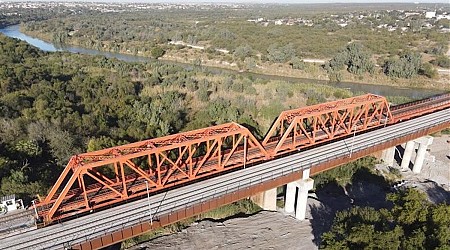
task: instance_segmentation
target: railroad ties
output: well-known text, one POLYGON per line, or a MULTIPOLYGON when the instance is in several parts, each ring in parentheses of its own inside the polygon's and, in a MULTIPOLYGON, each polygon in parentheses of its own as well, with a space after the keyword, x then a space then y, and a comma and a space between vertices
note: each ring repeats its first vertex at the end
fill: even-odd
POLYGON ((212 176, 264 162, 291 152, 348 136, 415 117, 414 110, 420 115, 442 109, 450 106, 449 94, 439 96, 408 104, 391 110, 385 97, 371 94, 359 96, 297 109, 282 112, 273 124, 266 136, 261 142, 246 128, 236 123, 229 123, 105 149, 73 156, 45 199, 37 204, 38 215, 46 225, 58 220, 66 219, 99 209, 117 205, 130 200, 145 197, 148 192, 153 194, 191 183, 212 176))

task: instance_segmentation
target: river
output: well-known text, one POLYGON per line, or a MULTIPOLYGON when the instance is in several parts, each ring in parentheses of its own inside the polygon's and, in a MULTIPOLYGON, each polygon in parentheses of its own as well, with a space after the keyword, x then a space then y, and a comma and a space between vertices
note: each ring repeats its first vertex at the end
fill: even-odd
MULTIPOLYGON (((441 93, 444 91, 426 89, 410 88, 404 88, 388 86, 357 83, 347 82, 331 83, 327 81, 288 77, 267 75, 245 72, 239 72, 227 69, 223 69, 214 67, 203 66, 206 70, 216 74, 221 73, 238 74, 247 77, 267 79, 283 80, 294 83, 313 83, 327 85, 331 85, 340 88, 348 89, 355 93, 370 93, 385 96, 403 96, 415 99, 420 99, 441 93)), ((93 55, 102 55, 111 58, 117 58, 117 59, 129 62, 145 62, 154 61, 154 59, 143 57, 117 53, 108 52, 71 46, 58 47, 51 43, 26 35, 19 30, 19 25, 14 25, 0 29, 0 32, 9 37, 16 38, 25 41, 34 46, 39 48, 44 51, 52 52, 61 51, 66 51, 74 53, 93 55)), ((166 63, 180 65, 186 68, 192 67, 192 65, 177 62, 167 61, 162 61, 166 63)))

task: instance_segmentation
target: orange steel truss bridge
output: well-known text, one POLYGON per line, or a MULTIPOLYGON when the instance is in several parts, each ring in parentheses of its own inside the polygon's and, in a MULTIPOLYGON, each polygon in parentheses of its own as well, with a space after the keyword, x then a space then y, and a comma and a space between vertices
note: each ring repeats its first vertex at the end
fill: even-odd
POLYGON ((259 142, 248 129, 236 123, 229 123, 124 145, 73 156, 45 199, 37 204, 38 213, 45 224, 95 210, 104 207, 108 207, 139 197, 145 196, 148 192, 155 193, 214 175, 281 157, 289 153, 361 132, 396 123, 450 107, 450 93, 390 108, 386 98, 377 95, 368 94, 306 107, 282 112, 275 121, 264 139, 259 142))
POLYGON ((236 123, 230 123, 143 141, 73 156, 45 199, 35 204, 36 212, 46 227, 0 239, 0 249, 57 249, 61 248, 84 249, 96 249, 110 245, 154 229, 284 184, 301 179, 303 169, 309 169, 312 175, 384 149, 450 127, 450 94, 445 94, 410 103, 391 107, 384 97, 371 94, 359 96, 282 112, 264 138, 259 140, 246 128, 236 123), (348 139, 355 145, 349 156, 348 139), (60 221, 65 223, 53 225, 60 221))

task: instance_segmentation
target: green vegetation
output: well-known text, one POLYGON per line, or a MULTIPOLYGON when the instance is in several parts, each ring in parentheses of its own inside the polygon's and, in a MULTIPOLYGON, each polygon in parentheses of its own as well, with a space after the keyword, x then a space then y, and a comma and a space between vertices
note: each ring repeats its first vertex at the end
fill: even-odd
POLYGON ((445 204, 435 205, 426 200, 426 194, 414 189, 407 189, 398 193, 388 194, 387 200, 393 202, 393 208, 376 210, 369 207, 356 207, 343 211, 337 213, 330 231, 323 234, 322 239, 321 249, 448 249, 450 246, 450 206, 445 204))
MULTIPOLYGON (((441 27, 448 27, 448 21, 437 21, 431 29, 422 29, 423 19, 412 17, 396 20, 402 11, 379 11, 372 17, 365 7, 355 6, 360 12, 337 11, 332 14, 310 6, 314 11, 310 13, 301 12, 302 6, 288 7, 281 5, 276 8, 266 7, 218 8, 213 10, 191 9, 120 11, 121 5, 112 13, 81 7, 68 8, 58 5, 49 9, 10 9, 12 15, 0 14, 0 27, 21 23, 22 31, 60 45, 71 44, 93 49, 158 58, 170 58, 192 64, 186 68, 161 62, 129 63, 113 59, 66 53, 46 53, 19 41, 0 35, 0 196, 14 193, 27 202, 38 194, 44 197, 72 155, 136 141, 233 121, 250 128, 257 138, 261 138, 282 110, 348 97, 353 94, 349 91, 317 84, 300 84, 282 81, 254 79, 234 74, 212 74, 202 69, 202 65, 215 61, 242 70, 317 78, 337 80, 356 79, 362 81, 372 79, 377 83, 390 80, 396 84, 402 79, 408 86, 410 79, 438 79, 435 66, 450 68, 449 59, 444 56, 448 48, 448 35, 438 32, 441 27), (267 25, 246 19, 279 19, 286 23, 290 21, 288 16, 302 18, 302 25, 267 25), (304 62, 303 58, 332 59, 324 66, 304 62), (409 28, 393 32, 376 27, 387 24, 405 27, 409 28), (368 16, 364 21, 357 18, 359 14, 368 16), (341 26, 336 20, 350 20, 341 26)), ((352 249, 386 247, 412 249, 447 248, 449 240, 449 206, 428 204, 422 193, 412 190, 388 196, 394 209, 355 208, 339 213, 330 232, 323 236, 323 249, 352 249)), ((166 233, 179 231, 195 220, 205 218, 221 219, 238 213, 253 213, 260 210, 247 199, 187 220, 179 222, 129 242, 141 241, 166 233)), ((366 170, 376 162, 373 158, 365 158, 316 176, 317 187, 334 181, 345 190, 351 184, 355 173, 366 170)), ((398 103, 411 100, 409 98, 389 97, 390 101, 398 103)))
POLYGON ((308 103, 314 103, 351 96, 349 91, 316 84, 299 84, 268 80, 257 80, 225 74, 213 75, 203 71, 201 67, 190 69, 158 62, 140 63, 129 63, 99 56, 95 57, 68 53, 46 53, 19 41, 0 36, 0 174, 1 182, 0 195, 15 194, 27 201, 37 194, 44 196, 72 155, 79 153, 208 126, 233 121, 249 126, 257 137, 262 137, 282 110, 299 107, 308 103))
POLYGON ((386 62, 384 66, 384 70, 385 74, 391 77, 404 78, 411 78, 417 75, 422 66, 421 57, 418 53, 405 53, 398 58, 394 58, 386 62))
POLYGON ((441 67, 446 68, 450 68, 450 58, 444 55, 439 55, 436 59, 431 61, 432 64, 441 67))
POLYGON ((363 48, 361 44, 352 43, 347 45, 345 49, 337 54, 334 58, 331 59, 326 67, 331 71, 335 71, 340 70, 347 66, 347 70, 351 73, 356 74, 361 74, 367 72, 374 72, 374 65, 371 61, 371 56, 369 52, 363 48))
POLYGON ((319 189, 327 184, 334 182, 343 188, 344 192, 347 194, 346 186, 351 184, 356 172, 363 168, 367 169, 370 173, 371 169, 377 162, 376 158, 372 157, 365 157, 355 161, 330 170, 326 171, 314 176, 315 184, 316 188, 320 188, 319 189))
MULTIPOLYGON (((363 11, 358 5, 348 9, 345 5, 328 7, 320 11, 317 6, 293 5, 288 7, 281 5, 254 5, 248 6, 244 5, 234 8, 229 6, 179 9, 173 8, 164 12, 156 8, 142 9, 131 9, 124 6, 115 6, 116 12, 104 12, 93 15, 92 10, 81 10, 68 16, 69 11, 57 18, 24 22, 21 27, 24 32, 61 45, 70 44, 92 49, 174 60, 189 63, 271 74, 309 78, 329 79, 333 81, 354 81, 397 85, 414 86, 419 82, 426 87, 436 87, 435 80, 440 80, 434 65, 446 67, 445 54, 448 49, 448 35, 440 31, 449 25, 445 20, 428 20, 422 15, 406 15, 404 10, 416 11, 417 6, 403 5, 398 6, 402 11, 385 11, 382 7, 366 6, 367 10, 363 11), (302 58, 332 59, 325 65, 325 70, 316 64, 306 65, 302 58), (340 69, 346 69, 349 73, 344 73, 340 69), (410 78, 419 78, 415 82, 410 78)), ((438 87, 447 88, 443 79, 438 87)))

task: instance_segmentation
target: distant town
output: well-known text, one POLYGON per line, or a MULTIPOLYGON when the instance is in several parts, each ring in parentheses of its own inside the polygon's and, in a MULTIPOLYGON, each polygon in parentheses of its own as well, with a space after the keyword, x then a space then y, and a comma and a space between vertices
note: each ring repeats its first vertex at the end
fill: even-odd
MULTIPOLYGON (((450 20, 450 14, 448 8, 439 7, 434 9, 422 6, 413 11, 407 10, 359 11, 340 14, 330 14, 319 19, 299 16, 295 17, 290 16, 281 18, 272 19, 261 16, 246 20, 263 26, 276 25, 291 25, 310 26, 328 24, 333 24, 343 27, 351 25, 367 25, 375 29, 385 29, 389 31, 398 31, 405 32, 409 30, 416 31, 423 29, 428 29, 435 28, 444 33, 450 32, 448 25, 441 24, 438 20, 450 20)), ((67 12, 68 10, 75 14, 79 13, 85 10, 97 11, 103 13, 117 13, 134 11, 153 10, 203 10, 226 9, 250 9, 253 5, 249 4, 213 3, 106 3, 84 2, 0 2, 0 15, 7 16, 21 15, 15 9, 35 9, 44 8, 55 11, 61 10, 67 12)))
POLYGON ((340 15, 332 14, 321 19, 315 20, 298 17, 294 18, 290 17, 269 20, 263 17, 247 20, 248 22, 252 22, 260 24, 264 26, 275 25, 287 25, 291 26, 296 25, 312 26, 329 22, 333 23, 341 27, 345 27, 353 24, 364 25, 368 25, 373 28, 382 29, 386 29, 389 31, 401 30, 403 32, 409 30, 417 31, 421 29, 429 29, 433 28, 437 25, 441 32, 450 32, 449 28, 443 25, 439 25, 438 21, 442 19, 450 20, 450 13, 441 10, 433 11, 424 10, 420 11, 390 10, 385 11, 365 12, 352 12, 340 15))
POLYGON ((69 8, 73 8, 74 11, 79 8, 86 8, 102 12, 120 12, 138 10, 159 10, 182 9, 180 10, 196 9, 205 10, 223 8, 232 8, 241 9, 248 8, 249 5, 243 4, 212 3, 203 3, 199 4, 193 3, 106 3, 84 2, 30 2, 0 2, 0 9, 5 10, 19 8, 27 8, 32 9, 43 8, 56 9, 62 7, 69 8))

